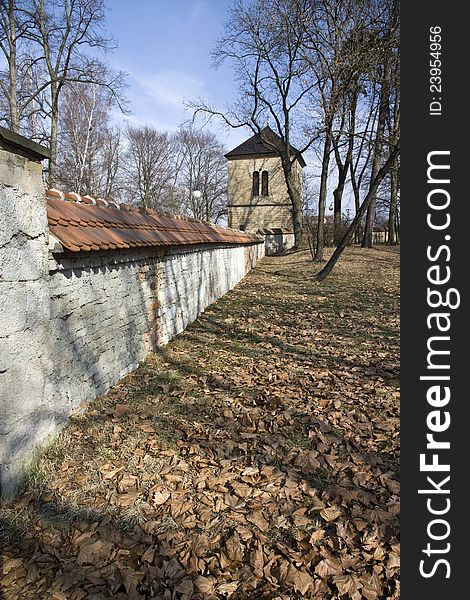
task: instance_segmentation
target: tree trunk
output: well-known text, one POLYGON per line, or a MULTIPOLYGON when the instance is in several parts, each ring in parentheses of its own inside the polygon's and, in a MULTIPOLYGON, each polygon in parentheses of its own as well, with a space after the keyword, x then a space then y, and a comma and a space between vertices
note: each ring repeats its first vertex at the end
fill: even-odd
MULTIPOLYGON (((337 246, 342 236, 342 199, 344 191, 347 174, 351 167, 354 146, 355 126, 357 99, 357 92, 350 99, 349 127, 348 136, 348 147, 344 162, 342 162, 338 143, 340 140, 342 131, 344 126, 345 114, 343 113, 340 130, 338 138, 332 137, 336 161, 338 168, 338 184, 333 193, 334 203, 334 244, 337 246)), ((356 204, 356 213, 358 207, 356 204)))
POLYGON ((332 270, 344 250, 352 238, 357 227, 374 197, 381 182, 390 169, 399 151, 398 145, 393 150, 386 162, 377 174, 375 178, 371 183, 368 193, 355 217, 346 231, 337 247, 325 266, 315 277, 316 281, 321 281, 325 279, 332 270))
POLYGON ((334 203, 334 243, 336 246, 339 242, 341 237, 342 217, 342 196, 344 185, 338 184, 337 188, 333 191, 334 203))
MULTIPOLYGON (((357 183, 354 169, 351 168, 351 182, 353 190, 354 195, 355 209, 355 214, 357 214, 360 208, 360 195, 359 186, 357 183)), ((354 242, 359 243, 361 239, 361 223, 359 223, 355 231, 354 236, 354 242)))
MULTIPOLYGON (((366 136, 363 136, 359 146, 356 163, 352 161, 350 170, 351 176, 351 184, 353 189, 356 215, 359 210, 361 202, 360 198, 362 187, 362 182, 366 172, 371 156, 371 146, 367 142, 367 151, 365 159, 360 168, 360 159, 363 155, 363 149, 366 142, 366 136)), ((365 129, 366 134, 374 129, 375 115, 375 104, 372 100, 370 104, 370 109, 368 113, 365 129), (372 122, 372 126, 370 127, 371 122, 372 122)), ((362 241, 363 235, 362 221, 357 226, 354 236, 354 241, 357 245, 362 241)))
MULTIPOLYGON (((398 243, 397 224, 397 214, 399 178, 399 167, 398 160, 395 160, 391 167, 390 174, 390 206, 388 224, 388 245, 394 245, 398 243)), ((400 133, 400 115, 399 92, 398 86, 395 89, 393 110, 391 116, 393 120, 390 126, 391 133, 390 134, 391 146, 393 147, 398 141, 400 133)))
POLYGON ((338 169, 338 184, 333 193, 334 201, 334 242, 336 246, 341 239, 342 235, 342 200, 346 179, 350 161, 345 161, 344 165, 338 169))
POLYGON ((86 177, 86 185, 84 185, 85 166, 91 167, 92 162, 90 154, 94 149, 90 147, 90 140, 92 131, 94 124, 94 114, 96 106, 96 88, 93 86, 93 101, 88 118, 87 130, 81 163, 80 166, 79 176, 77 193, 90 193, 94 191, 89 188, 90 177, 86 177))
POLYGON ((298 203, 293 206, 293 224, 295 243, 295 247, 296 249, 300 247, 302 240, 302 213, 301 208, 298 203))
POLYGON ((322 165, 319 196, 318 209, 317 241, 316 246, 316 250, 314 262, 320 262, 323 260, 324 242, 324 226, 326 203, 329 164, 332 139, 331 122, 329 122, 325 138, 322 161, 322 165))
POLYGON ((390 197, 390 205, 388 223, 388 245, 395 245, 397 242, 396 221, 397 219, 397 206, 398 184, 398 174, 396 170, 396 165, 393 165, 390 172, 390 180, 391 184, 390 197))
POLYGON ((58 125, 59 114, 58 103, 58 93, 53 84, 51 87, 51 106, 52 104, 50 123, 50 154, 49 163, 48 184, 49 188, 53 188, 56 185, 57 169, 58 125))
MULTIPOLYGON (((382 158, 382 152, 384 137, 385 127, 388 114, 389 97, 391 80, 392 64, 391 50, 387 49, 385 54, 383 66, 383 76, 380 89, 379 106, 379 111, 377 123, 376 135, 370 181, 372 186, 372 182, 375 181, 377 173, 379 172, 382 158)), ((362 247, 367 248, 372 248, 372 236, 376 213, 376 195, 371 200, 367 213, 366 222, 362 247)), ((391 36, 391 29, 388 35, 391 36)))
POLYGON ((292 214, 293 224, 295 243, 294 248, 299 248, 302 241, 302 214, 301 195, 298 191, 297 182, 295 179, 295 175, 292 171, 292 167, 291 163, 287 164, 286 165, 283 160, 283 169, 289 197, 292 204, 292 214))
POLYGON ((367 211, 364 231, 362 243, 362 248, 372 248, 373 244, 373 229, 375 224, 376 214, 376 197, 372 198, 367 211))
POLYGON ((19 114, 17 100, 17 43, 16 34, 15 11, 15 2, 10 0, 8 7, 8 23, 10 30, 8 34, 9 55, 8 59, 9 81, 9 95, 8 100, 10 116, 10 127, 14 132, 19 133, 20 129, 19 122, 19 114))

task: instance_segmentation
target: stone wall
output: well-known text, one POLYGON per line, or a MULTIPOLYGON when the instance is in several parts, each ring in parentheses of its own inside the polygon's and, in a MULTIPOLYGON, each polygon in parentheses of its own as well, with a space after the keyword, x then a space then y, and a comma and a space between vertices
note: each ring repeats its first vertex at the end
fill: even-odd
POLYGON ((32 160, 4 148, 0 147, 0 312, 2 316, 0 324, 0 436, 1 490, 10 492, 17 478, 24 447, 28 445, 34 446, 52 432, 49 419, 50 405, 42 400, 47 397, 48 377, 51 366, 47 350, 50 346, 49 315, 49 298, 47 284, 47 219, 41 163, 37 160, 32 160))
POLYGON ((160 324, 159 343, 165 343, 182 331, 208 306, 235 286, 264 254, 264 244, 233 247, 202 247, 200 251, 188 251, 184 249, 176 249, 163 260, 161 268, 161 282, 158 300, 159 307, 158 314, 160 324))
POLYGON ((71 253, 64 250, 48 232, 45 193, 39 154, 29 155, 21 146, 21 139, 18 135, 19 148, 0 143, 0 310, 3 318, 0 327, 0 495, 7 497, 12 494, 37 449, 65 423, 72 412, 106 390, 139 364, 151 350, 176 336, 209 305, 236 285, 264 253, 263 243, 243 246, 214 244, 71 253))
POLYGON ((204 309, 235 286, 256 263, 264 249, 263 244, 243 247, 203 245, 181 248, 175 247, 166 249, 148 248, 82 253, 53 253, 49 261, 50 327, 52 342, 50 353, 53 366, 51 374, 51 399, 57 410, 57 417, 65 417, 82 403, 104 392, 120 378, 137 367, 147 354, 157 347, 166 343, 182 331, 202 313, 204 309))

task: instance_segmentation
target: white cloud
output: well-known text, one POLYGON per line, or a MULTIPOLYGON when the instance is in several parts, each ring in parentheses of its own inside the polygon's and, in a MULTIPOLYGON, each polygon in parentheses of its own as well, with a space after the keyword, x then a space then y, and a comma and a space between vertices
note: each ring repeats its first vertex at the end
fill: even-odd
POLYGON ((184 106, 183 101, 188 99, 202 97, 205 85, 202 79, 179 70, 163 70, 152 73, 138 72, 127 69, 130 86, 128 93, 131 114, 125 116, 117 112, 113 116, 113 120, 118 123, 127 123, 138 126, 146 124, 152 126, 161 131, 175 131, 181 123, 188 121, 191 117, 191 111, 184 106))
POLYGON ((168 70, 150 74, 131 74, 142 91, 154 101, 163 106, 177 108, 182 108, 182 104, 183 100, 200 96, 203 92, 204 88, 204 84, 202 80, 192 75, 179 71, 174 71, 168 70))
MULTIPOLYGON (((176 131, 181 124, 190 120, 193 112, 184 106, 183 100, 202 98, 207 95, 208 89, 202 78, 187 73, 182 70, 162 70, 152 73, 138 72, 127 69, 131 83, 129 94, 131 114, 124 116, 116 110, 113 115, 113 122, 137 126, 150 125, 161 131, 176 131)), ((227 150, 231 150, 252 135, 250 129, 231 129, 223 125, 217 117, 210 121, 207 128, 215 133, 220 141, 224 144, 227 150)), ((202 126, 202 120, 198 120, 195 127, 202 126)))
POLYGON ((195 20, 201 17, 206 13, 208 6, 206 1, 204 0, 197 0, 192 3, 190 11, 190 17, 195 20))

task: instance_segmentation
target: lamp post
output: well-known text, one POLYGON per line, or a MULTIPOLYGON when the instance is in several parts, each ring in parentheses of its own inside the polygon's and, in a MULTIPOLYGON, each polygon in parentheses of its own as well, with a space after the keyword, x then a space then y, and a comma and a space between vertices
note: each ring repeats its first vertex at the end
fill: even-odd
MULTIPOLYGON (((202 196, 202 192, 201 191, 196 189, 192 191, 193 204, 193 208, 196 209, 196 206, 198 209, 198 201, 201 197, 202 196)), ((199 213, 199 210, 194 210, 194 213, 197 214, 199 213)))

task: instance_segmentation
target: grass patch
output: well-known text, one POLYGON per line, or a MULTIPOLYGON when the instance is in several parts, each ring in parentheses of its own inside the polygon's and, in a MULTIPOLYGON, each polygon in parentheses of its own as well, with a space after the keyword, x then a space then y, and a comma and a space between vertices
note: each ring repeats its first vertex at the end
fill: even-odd
POLYGON ((291 448, 295 448, 308 450, 312 448, 312 444, 311 439, 304 435, 300 433, 294 433, 289 436, 289 440, 291 448))
POLYGON ((326 490, 331 483, 333 476, 333 471, 322 467, 315 469, 314 473, 308 475, 305 478, 312 487, 317 490, 322 492, 326 490))

